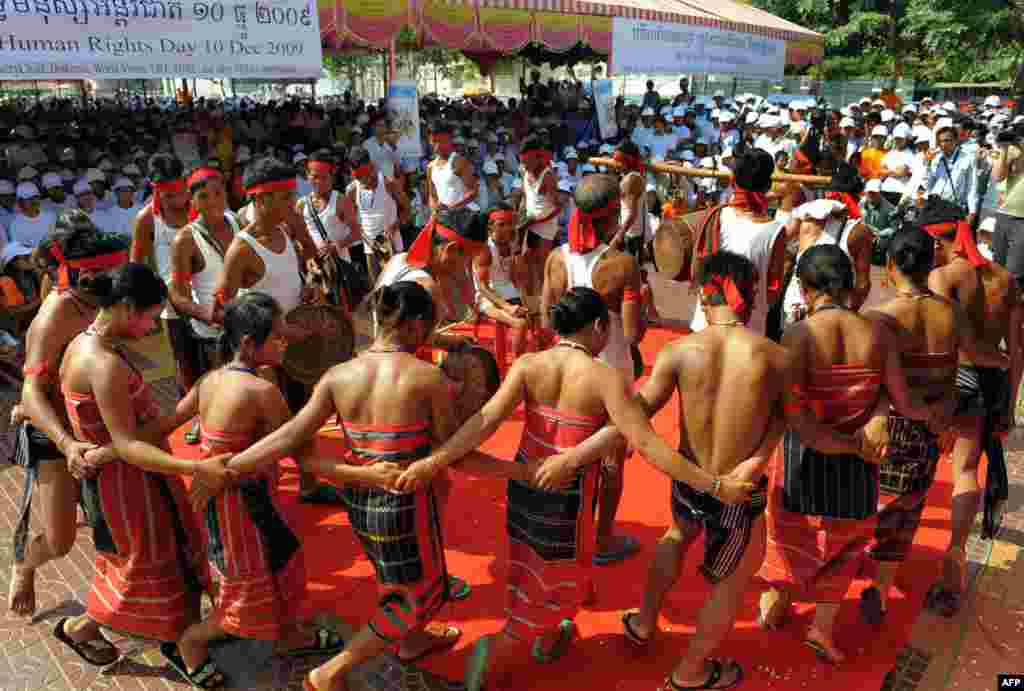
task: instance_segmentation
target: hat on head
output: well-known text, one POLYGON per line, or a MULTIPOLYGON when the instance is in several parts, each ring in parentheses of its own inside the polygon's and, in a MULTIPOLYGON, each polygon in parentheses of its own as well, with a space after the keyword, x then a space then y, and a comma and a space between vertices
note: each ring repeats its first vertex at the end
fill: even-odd
POLYGON ((917 108, 912 104, 908 104, 903 107, 902 111, 904 114, 909 113, 917 113, 917 108))
POLYGON ((881 191, 885 193, 902 194, 906 191, 906 186, 904 182, 897 178, 889 177, 881 184, 881 191))
POLYGON ((875 100, 871 102, 872 107, 880 107, 885 108, 887 105, 884 101, 880 99, 875 100))
POLYGON ((893 137, 900 139, 905 139, 909 137, 911 133, 911 127, 905 123, 899 123, 893 130, 893 137))
POLYGON ((723 110, 720 115, 719 119, 721 123, 730 123, 735 120, 735 116, 732 112, 727 110, 723 110))
POLYGON ((141 176, 142 174, 141 169, 137 165, 133 164, 127 164, 122 170, 122 174, 130 176, 141 176))
POLYGON ((74 195, 88 194, 92 194, 93 192, 92 188, 88 180, 84 179, 80 179, 74 184, 73 191, 74 195))
POLYGON ((135 185, 129 178, 125 177, 119 177, 113 184, 112 188, 115 192, 121 189, 135 189, 135 185))
POLYGON ((848 117, 844 117, 846 118, 842 118, 839 124, 840 128, 855 128, 856 125, 853 119, 848 117))
POLYGON ((880 136, 887 139, 889 133, 887 128, 883 125, 877 125, 872 129, 871 133, 871 137, 880 136))
POLYGON ((576 151, 573 147, 567 147, 564 154, 564 158, 567 160, 578 160, 578 155, 576 151))
POLYGON ((943 103, 942 107, 946 110, 950 112, 954 112, 958 110, 956 104, 951 101, 946 101, 948 102, 943 103))
POLYGON ((954 121, 950 118, 940 118, 937 122, 934 128, 934 133, 938 134, 943 131, 949 129, 954 129, 955 125, 954 121))
POLYGON ((38 198, 41 196, 38 188, 33 182, 21 182, 16 189, 16 196, 18 200, 28 200, 38 198))
POLYGON ((641 117, 652 117, 656 114, 652 107, 645 107, 641 112, 641 117))
POLYGON ((788 110, 793 111, 806 111, 807 107, 806 103, 798 100, 794 100, 789 102, 788 106, 788 110))
POLYGON ((680 155, 683 160, 689 162, 696 160, 696 156, 692 150, 686 149, 680 155))
POLYGON ((487 160, 483 166, 483 173, 486 175, 498 175, 499 173, 497 165, 493 160, 487 160))
POLYGON ((892 110, 886 109, 881 112, 880 114, 882 122, 890 122, 895 119, 895 114, 892 110))
POLYGON ((91 168, 86 171, 85 180, 88 182, 106 182, 106 177, 99 169, 91 168))
POLYGON ((688 109, 684 106, 678 106, 673 109, 672 114, 673 118, 680 118, 685 117, 688 109))
POLYGON ((42 185, 43 189, 59 188, 63 186, 63 182, 59 174, 53 173, 48 173, 43 175, 42 180, 42 185))
POLYGON ((0 271, 2 271, 15 259, 22 256, 32 256, 33 249, 17 241, 13 241, 6 244, 3 249, 2 254, 0 254, 0 271))
POLYGON ((988 216, 979 226, 979 231, 988 232, 994 232, 996 227, 996 218, 993 216, 988 216))
POLYGON ((881 180, 877 179, 871 179, 866 183, 865 188, 865 192, 881 192, 882 186, 881 180))

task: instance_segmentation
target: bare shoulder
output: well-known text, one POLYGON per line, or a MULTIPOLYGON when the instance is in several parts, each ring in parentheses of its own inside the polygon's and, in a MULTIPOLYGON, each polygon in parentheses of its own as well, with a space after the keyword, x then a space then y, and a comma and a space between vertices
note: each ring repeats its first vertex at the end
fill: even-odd
POLYGON ((637 173, 633 172, 626 175, 622 180, 620 184, 620 188, 623 196, 638 197, 645 191, 646 185, 642 177, 637 173))

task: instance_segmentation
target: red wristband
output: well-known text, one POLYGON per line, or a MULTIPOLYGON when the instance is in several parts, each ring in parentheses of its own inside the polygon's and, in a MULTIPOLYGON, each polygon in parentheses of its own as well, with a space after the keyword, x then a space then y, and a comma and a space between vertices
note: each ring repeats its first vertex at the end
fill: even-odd
POLYGON ((624 290, 623 297, 623 303, 634 302, 639 302, 643 300, 643 291, 638 291, 628 288, 624 290))

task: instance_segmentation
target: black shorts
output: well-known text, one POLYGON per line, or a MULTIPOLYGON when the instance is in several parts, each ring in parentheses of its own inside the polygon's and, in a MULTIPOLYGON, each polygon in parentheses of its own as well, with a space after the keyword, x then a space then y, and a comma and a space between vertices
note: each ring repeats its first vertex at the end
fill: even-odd
POLYGON ((713 585, 726 579, 735 571, 743 557, 750 541, 752 525, 766 510, 768 478, 763 477, 749 500, 743 504, 727 506, 713 496, 696 490, 683 482, 672 481, 671 502, 673 517, 680 526, 696 523, 706 532, 704 560, 698 570, 713 585))

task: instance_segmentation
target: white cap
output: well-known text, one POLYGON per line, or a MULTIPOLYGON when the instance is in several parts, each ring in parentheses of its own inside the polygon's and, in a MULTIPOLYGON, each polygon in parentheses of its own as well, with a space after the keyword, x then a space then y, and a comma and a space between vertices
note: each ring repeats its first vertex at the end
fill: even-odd
POLYGON ((650 107, 645 107, 641 112, 641 117, 651 117, 655 116, 655 111, 650 107))
POLYGON ((725 94, 723 90, 716 90, 713 95, 713 98, 724 98, 725 94))
POLYGON ((35 168, 31 166, 24 166, 19 170, 18 175, 18 181, 34 180, 39 174, 35 168))
POLYGON ((29 256, 33 253, 33 249, 17 241, 12 241, 5 245, 0 256, 0 271, 4 270, 10 262, 18 257, 25 256, 29 256))
POLYGON ((880 113, 881 120, 884 122, 889 122, 895 119, 895 114, 892 110, 886 109, 880 113))
POLYGON ((719 121, 722 123, 729 123, 735 121, 735 115, 730 111, 726 110, 722 111, 719 117, 719 121))
POLYGON ((308 159, 304 153, 300 152, 294 155, 292 160, 293 164, 298 164, 303 162, 308 159))
POLYGON ((993 216, 988 216, 979 226, 979 231, 990 232, 990 233, 995 231, 996 223, 996 218, 993 216))
POLYGON ((498 175, 499 173, 496 163, 492 160, 487 160, 483 166, 483 173, 486 175, 498 175))
POLYGON ((847 117, 842 119, 839 124, 840 128, 854 128, 856 125, 852 118, 847 117))
POLYGON ((721 157, 723 159, 733 157, 734 153, 732 147, 726 147, 722 150, 721 157))
POLYGON ((873 128, 871 132, 871 136, 875 136, 888 137, 889 132, 887 128, 883 125, 878 125, 873 128))
POLYGON ((942 107, 946 110, 950 112, 954 112, 958 110, 956 104, 950 101, 946 101, 948 102, 943 103, 942 107))
POLYGON ((865 185, 865 192, 881 192, 882 185, 880 179, 870 179, 865 185))
POLYGON ((0 179, 0 195, 11 195, 15 194, 15 187, 14 183, 8 180, 4 179, 0 179))
POLYGON ((142 174, 141 170, 135 163, 130 163, 122 168, 122 174, 130 176, 141 176, 142 174))
POLYGON ((685 117, 688 109, 684 106, 679 106, 674 108, 672 112, 673 118, 681 118, 685 117))
POLYGON ((88 180, 84 179, 80 179, 75 183, 73 188, 73 192, 76 196, 83 194, 90 194, 94 193, 88 180))
POLYGON ((808 110, 808 103, 805 101, 801 101, 793 100, 788 105, 788 110, 793 111, 804 111, 808 110))
POLYGON ((559 191, 571 194, 573 190, 572 186, 569 180, 562 179, 557 182, 557 187, 559 191))
POLYGON ((27 200, 37 198, 41 196, 38 188, 33 182, 21 182, 16 189, 16 196, 18 200, 27 200))
POLYGON ((872 107, 876 106, 880 106, 884 108, 888 107, 887 106, 887 105, 884 101, 880 99, 877 99, 871 102, 872 107))
POLYGON ((793 216, 800 220, 807 220, 811 219, 824 222, 831 215, 837 213, 846 209, 845 205, 838 201, 826 199, 820 199, 802 205, 796 208, 793 212, 793 216))
POLYGON ((115 191, 122 189, 135 189, 135 185, 129 178, 125 177, 120 177, 115 180, 111 188, 115 191))
POLYGON ((931 143, 932 137, 932 132, 927 126, 919 125, 913 128, 912 132, 915 144, 923 142, 931 143))
POLYGON ((917 113, 917 108, 912 104, 908 104, 903 107, 902 111, 905 115, 905 113, 917 113))
POLYGON ((906 139, 910 136, 911 130, 910 126, 907 124, 902 122, 897 124, 893 130, 893 137, 906 139))
POLYGON ((882 183, 881 192, 888 193, 903 194, 906 189, 905 183, 897 178, 889 177, 882 183))
POLYGON ((1012 123, 1012 124, 1016 125, 1019 124, 1024 123, 1024 115, 1018 115, 1013 118, 1012 123))
POLYGON ((564 154, 565 160, 578 160, 578 154, 574 147, 566 147, 564 154))
POLYGON ((523 185, 523 180, 519 177, 515 177, 512 183, 512 189, 522 189, 523 185))
POLYGON ((655 184, 653 183, 648 182, 646 185, 645 190, 647 192, 657 192, 657 188, 655 184))
POLYGON ((86 171, 85 180, 88 182, 106 182, 106 177, 99 169, 91 168, 86 171))
POLYGON ((599 149, 599 153, 608 154, 614 154, 614 147, 610 144, 603 144, 599 149))
POLYGON ((710 119, 714 120, 715 119, 719 119, 721 115, 721 111, 720 110, 716 108, 717 109, 712 109, 710 115, 710 119))
POLYGON ((950 118, 942 118, 937 121, 933 131, 937 134, 942 131, 948 129, 954 129, 955 125, 954 121, 950 118))
POLYGON ((684 161, 691 162, 696 160, 696 156, 692 150, 686 149, 681 153, 681 157, 684 161))
POLYGON ((875 87, 873 88, 872 89, 872 94, 881 94, 882 92, 882 88, 880 87, 875 87))
POLYGON ((755 112, 751 112, 746 115, 745 119, 745 123, 749 125, 755 125, 755 124, 759 127, 763 127, 765 126, 759 123, 759 115, 755 112))
POLYGON ((48 189, 63 187, 63 182, 59 174, 53 173, 48 173, 43 175, 42 180, 42 185, 43 189, 48 189))

